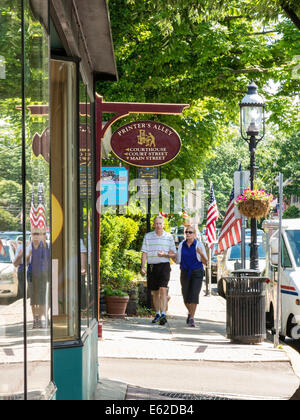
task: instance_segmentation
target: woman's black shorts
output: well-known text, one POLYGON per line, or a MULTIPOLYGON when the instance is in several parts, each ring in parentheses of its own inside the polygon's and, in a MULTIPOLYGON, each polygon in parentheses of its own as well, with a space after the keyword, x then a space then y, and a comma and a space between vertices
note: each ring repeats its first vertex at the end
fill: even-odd
POLYGON ((187 270, 181 270, 181 274, 180 278, 183 298, 185 303, 192 303, 199 304, 199 295, 201 290, 204 273, 204 269, 198 268, 200 269, 193 270, 189 279, 187 270))
POLYGON ((170 278, 170 273, 171 269, 170 267, 170 263, 160 263, 156 264, 148 264, 147 267, 147 285, 150 290, 154 290, 155 291, 159 290, 160 287, 168 287, 168 283, 170 278))

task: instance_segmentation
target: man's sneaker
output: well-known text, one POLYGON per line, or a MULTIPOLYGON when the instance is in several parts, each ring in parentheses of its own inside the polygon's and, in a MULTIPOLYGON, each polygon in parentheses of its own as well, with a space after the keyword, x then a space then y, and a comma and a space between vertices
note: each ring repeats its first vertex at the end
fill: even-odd
POLYGON ((159 322, 159 321, 161 317, 159 314, 156 314, 155 318, 152 320, 152 323, 155 323, 159 322))
POLYGON ((195 323, 193 318, 190 318, 189 321, 189 326, 191 327, 195 327, 195 323))
POLYGON ((160 325, 165 325, 167 323, 167 319, 165 315, 163 315, 161 316, 159 321, 160 325))

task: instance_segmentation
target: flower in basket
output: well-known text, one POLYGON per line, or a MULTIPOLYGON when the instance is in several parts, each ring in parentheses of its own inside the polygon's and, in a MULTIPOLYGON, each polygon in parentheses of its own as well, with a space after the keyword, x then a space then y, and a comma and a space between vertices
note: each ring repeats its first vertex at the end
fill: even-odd
POLYGON ((266 217, 270 209, 271 202, 273 201, 273 195, 267 192, 263 189, 245 189, 242 194, 238 196, 235 203, 239 210, 242 215, 248 218, 252 218, 259 219, 263 217, 266 217))

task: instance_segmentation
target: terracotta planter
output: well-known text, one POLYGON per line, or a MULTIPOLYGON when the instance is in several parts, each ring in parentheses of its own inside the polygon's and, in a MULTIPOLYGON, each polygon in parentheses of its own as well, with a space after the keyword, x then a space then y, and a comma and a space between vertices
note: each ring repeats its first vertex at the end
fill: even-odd
POLYGON ((127 305, 129 300, 129 296, 122 297, 118 296, 105 296, 106 303, 107 309, 107 315, 114 318, 121 318, 125 317, 127 305))
POLYGON ((238 208, 241 214, 246 217, 249 218, 261 219, 262 217, 266 217, 270 209, 270 202, 266 200, 256 200, 248 199, 244 201, 243 201, 238 204, 238 208))

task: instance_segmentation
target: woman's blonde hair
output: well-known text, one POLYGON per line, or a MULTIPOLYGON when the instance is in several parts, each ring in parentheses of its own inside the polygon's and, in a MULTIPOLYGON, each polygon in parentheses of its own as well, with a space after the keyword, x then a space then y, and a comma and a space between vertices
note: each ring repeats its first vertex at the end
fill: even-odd
POLYGON ((194 234, 195 232, 196 234, 196 230, 194 226, 190 225, 186 225, 185 228, 185 232, 188 230, 192 230, 194 234))

